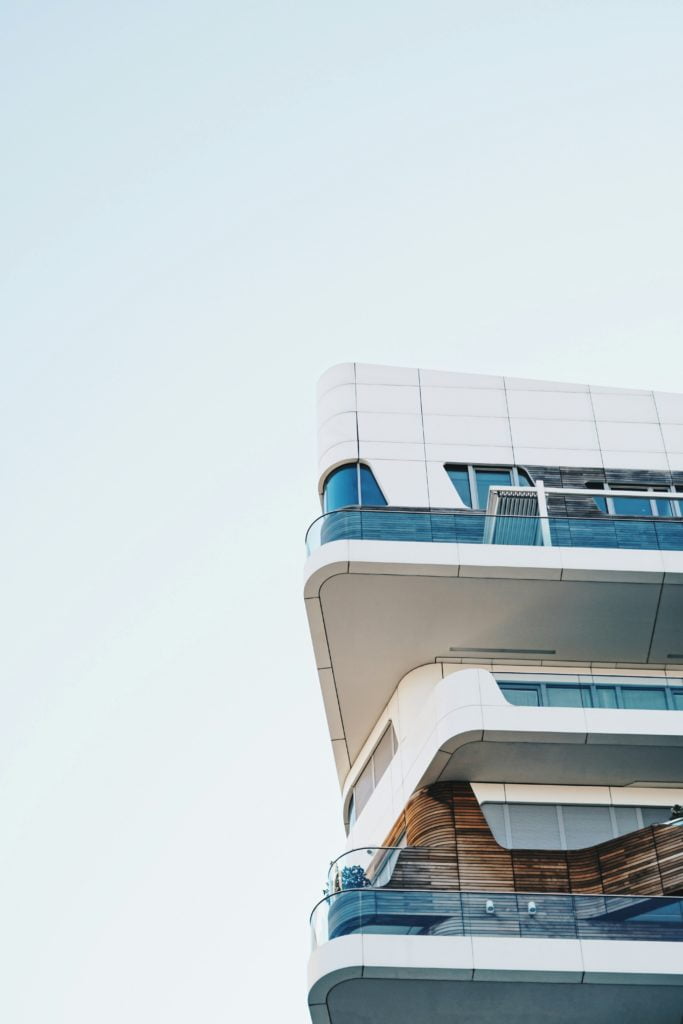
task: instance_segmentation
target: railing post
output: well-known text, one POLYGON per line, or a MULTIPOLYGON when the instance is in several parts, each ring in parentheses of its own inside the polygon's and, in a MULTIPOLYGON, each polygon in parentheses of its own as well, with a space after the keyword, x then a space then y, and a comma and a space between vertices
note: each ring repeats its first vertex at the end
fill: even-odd
POLYGON ((544 481, 540 479, 536 481, 536 486, 538 510, 541 538, 542 546, 552 546, 552 540, 551 536, 548 516, 547 499, 545 490, 544 481))

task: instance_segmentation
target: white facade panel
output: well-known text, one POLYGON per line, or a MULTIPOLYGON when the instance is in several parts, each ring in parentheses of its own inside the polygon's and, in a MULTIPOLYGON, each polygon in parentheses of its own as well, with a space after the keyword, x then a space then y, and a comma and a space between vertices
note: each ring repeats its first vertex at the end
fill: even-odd
POLYGON ((511 444, 509 421, 505 418, 487 418, 453 415, 448 416, 424 414, 424 438, 426 444, 447 444, 470 445, 474 448, 481 446, 507 445, 511 444))
POLYGON ((358 435, 360 441, 381 441, 393 443, 408 443, 423 442, 422 421, 419 415, 393 413, 358 412, 358 435))
POLYGON ((356 388, 357 394, 358 412, 397 413, 410 414, 419 416, 421 412, 420 393, 419 387, 406 385, 401 386, 372 384, 358 384, 356 388))
POLYGON ((572 392, 529 390, 507 390, 507 403, 509 414, 512 418, 549 420, 556 419, 562 420, 595 421, 590 395, 586 392, 572 392))
POLYGON ((599 447, 596 429, 593 421, 573 421, 558 419, 531 419, 511 418, 510 423, 513 445, 517 447, 532 447, 542 445, 556 450, 555 462, 562 462, 562 448, 572 449, 580 448, 592 451, 591 459, 595 461, 599 447))
POLYGON ((505 391, 491 388, 460 388, 455 395, 452 388, 423 386, 421 390, 422 412, 427 415, 506 417, 508 413, 505 391))

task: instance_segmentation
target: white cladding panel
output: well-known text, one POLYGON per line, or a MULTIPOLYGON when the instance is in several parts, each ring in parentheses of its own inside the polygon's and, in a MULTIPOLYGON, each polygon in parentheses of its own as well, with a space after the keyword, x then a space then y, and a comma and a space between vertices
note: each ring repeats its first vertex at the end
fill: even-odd
POLYGON ((683 470, 683 395, 430 370, 348 363, 330 368, 319 381, 318 432, 320 486, 329 471, 342 462, 359 458, 371 464, 390 504, 457 508, 460 502, 444 471, 444 462, 647 469, 676 472, 683 470))

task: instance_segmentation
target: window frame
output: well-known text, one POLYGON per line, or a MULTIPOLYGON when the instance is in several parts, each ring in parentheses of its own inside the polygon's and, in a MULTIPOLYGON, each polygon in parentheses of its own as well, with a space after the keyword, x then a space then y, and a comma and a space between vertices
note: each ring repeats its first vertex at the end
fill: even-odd
POLYGON ((609 677, 593 677, 592 681, 577 682, 569 679, 566 683, 556 680, 548 681, 540 680, 516 681, 495 679, 500 691, 508 704, 519 707, 542 708, 560 707, 569 708, 589 708, 603 710, 654 710, 677 711, 683 710, 675 706, 674 697, 683 696, 683 685, 671 685, 665 680, 651 684, 636 683, 609 682, 609 677), (664 692, 667 708, 631 708, 625 706, 622 691, 631 689, 645 690, 650 689, 659 693, 664 692), (559 705, 549 703, 547 694, 548 689, 573 687, 581 691, 582 701, 580 705, 559 705), (506 691, 529 691, 535 688, 539 698, 539 705, 520 705, 506 699, 506 691), (610 708, 600 704, 597 699, 597 691, 608 686, 615 691, 616 707, 610 708), (584 703, 583 698, 585 691, 590 694, 590 703, 584 703))
POLYGON ((354 824, 371 798, 381 779, 385 776, 398 750, 398 741, 392 720, 389 720, 371 751, 354 778, 354 782, 350 789, 350 793, 347 812, 349 828, 354 824), (391 756, 383 772, 377 778, 375 768, 375 755, 389 731, 391 735, 391 756), (356 794, 357 784, 369 766, 372 786, 366 799, 359 809, 356 794))
POLYGON ((585 486, 588 491, 600 490, 612 492, 608 494, 604 494, 592 497, 598 510, 611 516, 629 515, 615 511, 614 501, 621 491, 635 491, 650 492, 649 499, 651 512, 648 516, 635 516, 631 518, 656 518, 667 519, 683 517, 683 497, 679 488, 669 487, 665 485, 629 485, 623 484, 615 485, 608 482, 601 482, 589 481, 585 486), (668 500, 672 511, 671 515, 661 515, 657 506, 657 501, 662 500, 668 500), (605 508, 601 508, 599 502, 605 502, 605 508), (651 491, 662 497, 653 497, 651 491))
POLYGON ((506 486, 534 488, 535 483, 527 469, 523 466, 499 464, 483 464, 445 463, 444 468, 456 493, 462 499, 457 488, 450 475, 450 470, 466 470, 471 503, 468 507, 473 511, 485 511, 488 504, 480 505, 479 485, 477 479, 477 472, 510 472, 510 483, 506 486), (523 477, 525 482, 520 482, 520 473, 523 477), (472 500, 476 498, 476 505, 472 500))

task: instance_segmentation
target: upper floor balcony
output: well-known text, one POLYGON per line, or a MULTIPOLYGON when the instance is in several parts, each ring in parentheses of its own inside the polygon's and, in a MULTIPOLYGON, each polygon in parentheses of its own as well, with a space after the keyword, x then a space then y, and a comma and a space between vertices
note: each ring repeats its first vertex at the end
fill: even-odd
POLYGON ((488 506, 485 511, 424 509, 388 507, 346 507, 326 512, 311 525, 305 538, 308 554, 334 540, 363 540, 546 547, 636 550, 683 551, 683 517, 679 515, 681 502, 663 498, 658 491, 619 491, 619 508, 627 508, 631 500, 639 510, 651 504, 655 515, 626 515, 601 512, 600 502, 612 501, 612 491, 559 488, 545 488, 540 482, 534 487, 490 487, 488 506), (566 505, 574 497, 583 504, 582 513, 573 515, 557 509, 559 505, 566 505), (595 506, 592 511, 586 501, 595 506))

